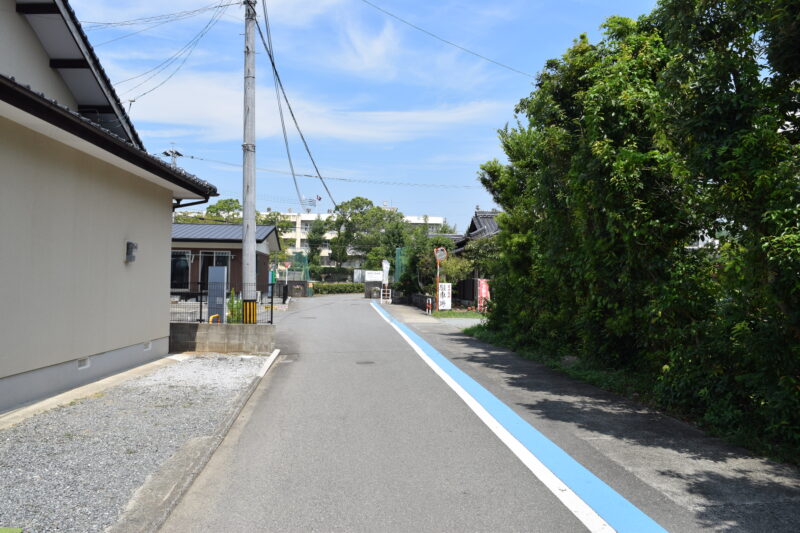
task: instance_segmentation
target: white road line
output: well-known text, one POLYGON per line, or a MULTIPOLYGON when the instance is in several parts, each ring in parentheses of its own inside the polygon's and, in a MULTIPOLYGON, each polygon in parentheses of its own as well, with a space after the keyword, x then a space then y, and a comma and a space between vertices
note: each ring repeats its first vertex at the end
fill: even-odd
POLYGON ((412 348, 429 367, 445 382, 534 475, 564 504, 566 508, 582 522, 590 531, 607 533, 616 531, 551 471, 529 450, 504 427, 476 400, 468 392, 440 367, 402 330, 373 305, 375 310, 412 348))

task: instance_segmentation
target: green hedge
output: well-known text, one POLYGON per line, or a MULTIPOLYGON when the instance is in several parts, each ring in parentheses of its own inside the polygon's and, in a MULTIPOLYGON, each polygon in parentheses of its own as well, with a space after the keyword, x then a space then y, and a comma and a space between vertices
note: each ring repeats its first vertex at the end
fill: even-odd
POLYGON ((497 217, 499 254, 492 280, 492 299, 486 331, 518 350, 558 361, 564 356, 578 356, 582 371, 613 383, 636 377, 649 400, 672 413, 694 419, 713 432, 774 457, 800 463, 800 183, 800 137, 785 124, 796 124, 796 64, 782 59, 795 50, 774 25, 790 22, 771 2, 718 2, 713 9, 698 9, 696 1, 660 0, 658 9, 636 21, 613 16, 604 24, 605 38, 595 45, 582 35, 561 58, 548 61, 537 78, 535 91, 518 103, 516 126, 499 130, 508 164, 494 160, 482 165, 480 180, 504 212, 497 217))
POLYGON ((313 290, 315 294, 335 294, 364 293, 365 288, 363 283, 314 283, 313 290))

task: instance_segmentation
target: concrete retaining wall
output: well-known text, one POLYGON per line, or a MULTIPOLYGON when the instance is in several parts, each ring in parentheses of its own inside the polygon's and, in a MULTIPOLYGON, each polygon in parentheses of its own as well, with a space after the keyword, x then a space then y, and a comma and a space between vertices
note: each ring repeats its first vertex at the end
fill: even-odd
POLYGON ((274 325, 229 324, 183 323, 170 323, 169 351, 172 353, 190 351, 228 353, 271 353, 274 349, 274 325))

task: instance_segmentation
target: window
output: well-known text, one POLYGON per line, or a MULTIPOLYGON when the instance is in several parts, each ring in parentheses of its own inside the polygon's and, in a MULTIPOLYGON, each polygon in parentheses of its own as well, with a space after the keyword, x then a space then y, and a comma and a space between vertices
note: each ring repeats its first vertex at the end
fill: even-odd
POLYGON ((171 261, 171 290, 189 290, 190 276, 191 252, 188 250, 173 250, 171 261))
POLYGON ((200 267, 202 288, 207 290, 208 280, 208 268, 212 266, 224 266, 229 267, 227 274, 228 277, 227 282, 230 278, 230 251, 201 251, 200 260, 201 258, 200 267))

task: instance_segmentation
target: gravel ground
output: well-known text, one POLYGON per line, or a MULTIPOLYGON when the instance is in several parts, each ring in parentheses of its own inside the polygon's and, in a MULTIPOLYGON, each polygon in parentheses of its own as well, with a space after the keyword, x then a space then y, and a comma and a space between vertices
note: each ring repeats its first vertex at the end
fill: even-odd
POLYGON ((149 375, 129 381, 88 398, 39 414, 0 432, 0 527, 23 527, 26 533, 102 531, 118 519, 135 490, 189 439, 212 434, 230 412, 240 392, 247 387, 263 363, 263 357, 196 356, 162 368, 149 375))

